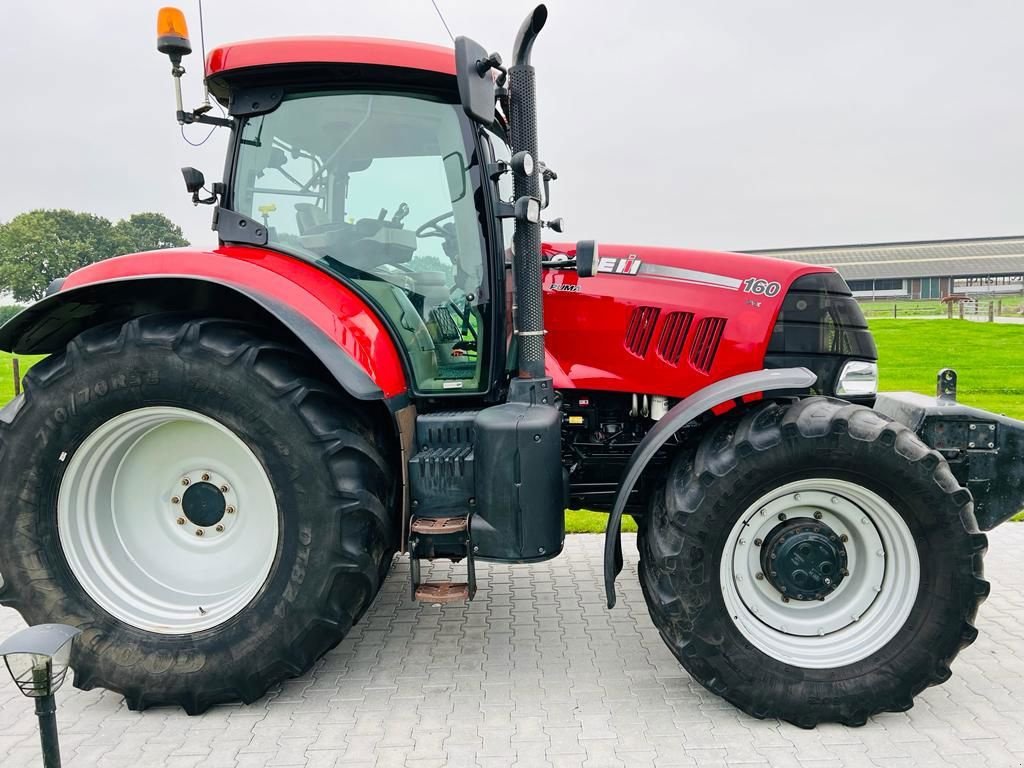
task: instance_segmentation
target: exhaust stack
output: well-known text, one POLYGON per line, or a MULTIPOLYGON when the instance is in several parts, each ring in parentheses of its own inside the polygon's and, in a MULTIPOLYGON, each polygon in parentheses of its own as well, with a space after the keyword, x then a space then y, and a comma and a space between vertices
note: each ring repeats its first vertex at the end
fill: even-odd
MULTIPOLYGON (((514 266, 517 313, 516 332, 519 337, 519 377, 525 379, 539 379, 545 377, 545 353, 541 253, 541 222, 517 217, 514 233, 514 266)), ((527 152, 536 160, 538 153, 535 71, 530 62, 533 45, 547 18, 547 8, 540 4, 523 23, 517 34, 514 45, 514 62, 508 71, 510 96, 510 137, 514 153, 527 152)), ((530 198, 539 200, 541 195, 541 180, 538 173, 529 174, 514 173, 514 199, 530 198)))

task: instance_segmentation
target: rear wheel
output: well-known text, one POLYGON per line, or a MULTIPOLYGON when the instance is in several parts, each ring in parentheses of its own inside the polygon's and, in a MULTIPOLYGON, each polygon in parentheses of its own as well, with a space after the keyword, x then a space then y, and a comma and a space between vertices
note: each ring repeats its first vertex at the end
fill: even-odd
POLYGON ((981 578, 985 537, 977 531, 968 493, 957 484, 945 462, 906 429, 865 408, 823 398, 811 398, 789 406, 768 404, 715 426, 692 455, 677 457, 641 526, 641 581, 651 614, 667 644, 695 679, 755 717, 778 717, 808 728, 823 720, 859 725, 876 712, 906 710, 921 689, 948 679, 950 661, 977 636, 972 621, 989 585, 981 578))
POLYGON ((29 623, 61 622, 84 629, 73 659, 76 686, 101 686, 123 693, 131 708, 177 703, 193 714, 219 702, 256 700, 273 684, 302 672, 344 636, 373 600, 393 555, 397 534, 390 509, 395 495, 389 435, 334 387, 315 360, 240 322, 158 315, 88 332, 28 373, 24 396, 0 412, 0 522, 14 535, 0 537, 0 601, 19 610, 29 623))

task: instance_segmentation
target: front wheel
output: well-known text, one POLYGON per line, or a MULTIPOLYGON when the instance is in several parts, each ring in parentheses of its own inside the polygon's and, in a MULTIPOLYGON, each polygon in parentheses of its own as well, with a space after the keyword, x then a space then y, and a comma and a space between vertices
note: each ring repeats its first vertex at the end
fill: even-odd
POLYGON ((869 409, 823 398, 810 398, 792 405, 766 404, 715 426, 692 455, 679 455, 672 465, 663 489, 655 494, 640 532, 641 582, 652 617, 673 653, 698 681, 755 717, 778 717, 807 728, 828 720, 856 726, 878 711, 906 711, 920 690, 949 678, 949 663, 977 634, 971 622, 989 587, 981 576, 985 537, 977 531, 969 494, 958 485, 945 462, 910 431, 869 409))
POLYGON ((29 372, 24 395, 0 412, 0 525, 11 534, 0 536, 0 603, 18 609, 29 623, 58 622, 82 628, 72 661, 78 688, 103 687, 123 693, 131 709, 175 703, 194 714, 220 702, 257 700, 272 684, 305 671, 318 657, 341 640, 374 599, 396 547, 394 454, 387 429, 338 391, 316 360, 257 327, 234 321, 155 315, 88 331, 29 372))

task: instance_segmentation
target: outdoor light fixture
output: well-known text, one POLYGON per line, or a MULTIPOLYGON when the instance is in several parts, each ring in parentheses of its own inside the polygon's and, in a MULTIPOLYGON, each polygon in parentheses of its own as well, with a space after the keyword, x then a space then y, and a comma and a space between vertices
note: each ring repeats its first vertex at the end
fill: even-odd
POLYGON ((35 709, 39 722, 44 768, 60 768, 60 757, 55 713, 56 705, 54 695, 63 683, 67 672, 73 641, 80 633, 80 629, 60 624, 43 624, 28 628, 16 633, 0 644, 0 653, 17 687, 25 696, 35 699, 35 709))

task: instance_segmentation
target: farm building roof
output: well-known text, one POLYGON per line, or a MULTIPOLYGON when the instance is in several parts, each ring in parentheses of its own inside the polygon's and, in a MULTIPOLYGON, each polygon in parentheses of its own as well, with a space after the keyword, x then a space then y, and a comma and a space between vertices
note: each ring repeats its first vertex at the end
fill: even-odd
POLYGON ((1001 276, 1024 274, 1024 236, 853 245, 748 251, 754 253, 835 268, 846 279, 1001 276))

